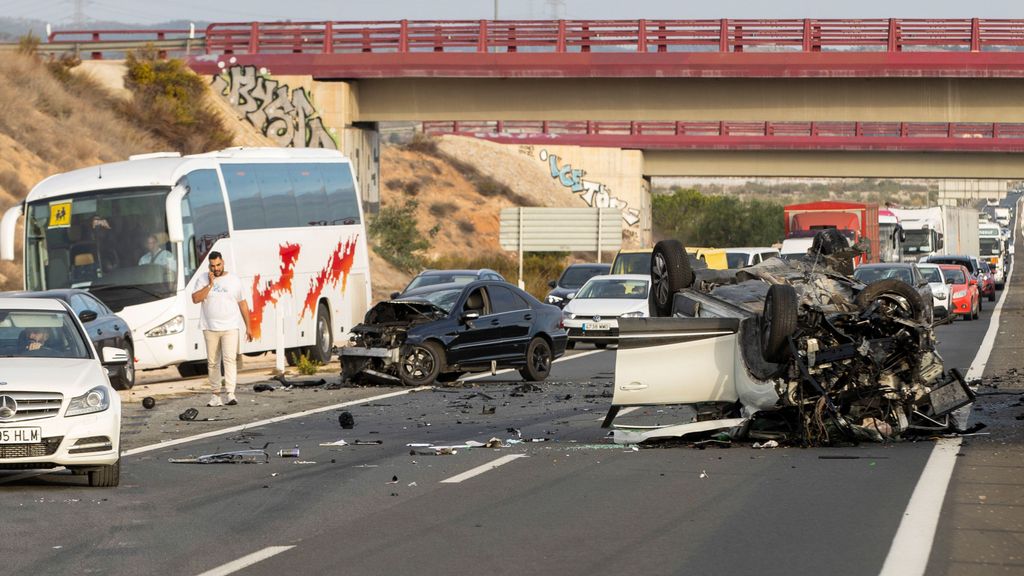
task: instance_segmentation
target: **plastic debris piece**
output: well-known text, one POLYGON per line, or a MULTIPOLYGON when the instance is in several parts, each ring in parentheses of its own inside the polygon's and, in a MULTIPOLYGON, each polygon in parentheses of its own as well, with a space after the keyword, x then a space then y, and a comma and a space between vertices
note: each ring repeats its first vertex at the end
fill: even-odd
POLYGON ((485 415, 494 414, 496 413, 496 407, 494 406, 483 406, 482 409, 481 414, 485 415))
POLYGON ((340 426, 344 429, 352 429, 354 426, 354 417, 349 411, 345 411, 340 413, 338 418, 340 426))
POLYGON ((757 449, 771 449, 776 448, 780 445, 776 440, 768 440, 762 443, 758 442, 753 443, 752 448, 757 449))
POLYGON ((702 471, 699 476, 699 478, 703 479, 705 478, 709 478, 709 476, 704 469, 702 471))
POLYGON ((321 443, 318 445, 322 447, 327 446, 345 446, 349 444, 349 443, 342 439, 334 442, 331 442, 321 443))
POLYGON ((391 481, 388 482, 388 484, 397 484, 398 482, 398 476, 396 475, 394 475, 391 481))
POLYGON ((384 441, 378 440, 373 440, 369 441, 361 440, 355 440, 352 445, 382 445, 384 441))
POLYGON ((253 391, 257 393, 274 391, 274 390, 278 389, 270 383, 263 382, 253 385, 253 391))
POLYGON ((504 446, 501 440, 497 438, 490 438, 484 446, 487 448, 500 448, 504 446))
POLYGON ((168 459, 169 463, 215 464, 238 464, 261 463, 269 462, 269 455, 264 451, 260 449, 254 449, 250 450, 243 450, 212 454, 202 455, 194 458, 168 459))
POLYGON ((195 420, 199 413, 197 409, 193 408, 188 408, 178 416, 179 420, 186 421, 191 421, 195 420))
POLYGON ((154 408, 156 404, 155 398, 148 396, 142 399, 142 403, 143 407, 148 410, 154 408))
POLYGON ((487 444, 477 441, 468 441, 464 444, 469 448, 492 447, 500 447, 500 440, 497 442, 499 446, 492 446, 490 445, 492 441, 497 440, 492 438, 491 440, 486 443, 487 444))
POLYGON ((510 427, 506 429, 506 432, 512 434, 517 438, 522 438, 522 434, 520 430, 516 428, 510 427))
POLYGON ((417 483, 415 481, 408 484, 408 487, 416 487, 417 485, 417 483))
POLYGON ((297 460, 292 462, 292 464, 315 464, 318 462, 313 461, 297 460))

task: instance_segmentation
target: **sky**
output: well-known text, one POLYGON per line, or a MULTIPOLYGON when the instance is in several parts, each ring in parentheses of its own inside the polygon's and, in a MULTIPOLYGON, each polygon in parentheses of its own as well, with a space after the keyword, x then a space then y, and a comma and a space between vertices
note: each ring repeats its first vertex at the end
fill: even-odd
POLYGON ((1024 18, 1024 3, 1020 0, 867 0, 591 0, 257 0, 40 0, 0 0, 0 17, 25 18, 48 22, 58 27, 72 24, 76 6, 79 2, 84 16, 90 20, 148 24, 174 20, 214 21, 223 22, 289 20, 380 20, 413 19, 494 19, 496 4, 499 19, 605 19, 676 18, 680 19, 733 18, 881 18, 896 17, 919 18, 1024 18))

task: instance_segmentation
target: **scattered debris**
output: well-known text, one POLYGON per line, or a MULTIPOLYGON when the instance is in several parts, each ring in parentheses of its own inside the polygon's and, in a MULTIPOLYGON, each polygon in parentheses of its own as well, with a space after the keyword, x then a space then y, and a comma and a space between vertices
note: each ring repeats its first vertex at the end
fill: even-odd
POLYGON ((277 388, 271 384, 266 382, 262 382, 254 385, 252 390, 257 393, 275 391, 277 388))
POLYGON ((520 429, 510 427, 506 429, 506 432, 512 434, 517 438, 522 438, 522 433, 520 429))
POLYGON ((760 442, 755 442, 752 444, 752 448, 757 449, 771 449, 779 447, 779 443, 775 440, 769 440, 762 443, 760 442))
POLYGON ((178 416, 179 420, 186 421, 194 421, 197 417, 199 413, 197 409, 193 408, 188 408, 178 416))
POLYGON ((354 426, 354 417, 349 411, 345 411, 340 413, 338 418, 340 426, 344 429, 352 429, 354 426))
POLYGON ((292 462, 292 464, 315 464, 318 462, 313 461, 297 460, 292 462))
POLYGON ((541 387, 533 383, 529 382, 525 382, 513 388, 513 393, 517 393, 522 394, 533 392, 538 392, 543 391, 541 387))
POLYGON ((287 449, 282 449, 278 451, 278 456, 285 458, 296 458, 300 456, 300 450, 298 446, 293 447, 295 448, 287 449))
POLYGON ((319 446, 324 447, 328 447, 333 446, 337 447, 349 445, 349 443, 342 439, 332 442, 320 443, 319 446))
POLYGON ((396 475, 394 475, 391 481, 387 482, 387 484, 397 484, 398 482, 398 476, 396 475))
POLYGON ((146 410, 151 409, 155 407, 157 401, 152 397, 148 396, 142 399, 142 405, 146 410))
POLYGON ((495 414, 496 412, 496 407, 494 406, 482 406, 481 413, 483 415, 488 415, 495 414))
POLYGON ((378 440, 370 440, 372 441, 358 440, 358 439, 354 441, 353 445, 382 445, 384 441, 378 440))
POLYGON ((187 458, 177 459, 173 458, 167 459, 171 463, 217 464, 234 464, 265 463, 269 462, 269 456, 263 449, 251 449, 204 455, 192 458, 187 458))
POLYGON ((709 476, 706 472, 705 470, 702 470, 699 476, 700 479, 709 478, 709 476))

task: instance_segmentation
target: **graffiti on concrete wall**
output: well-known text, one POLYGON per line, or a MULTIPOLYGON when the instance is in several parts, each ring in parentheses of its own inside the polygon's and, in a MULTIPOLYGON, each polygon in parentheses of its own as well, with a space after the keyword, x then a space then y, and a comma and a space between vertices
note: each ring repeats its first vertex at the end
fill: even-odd
POLYGON ((559 166, 559 157, 542 148, 538 155, 541 161, 548 162, 551 177, 558 180, 561 185, 580 197, 588 206, 596 208, 612 208, 620 210, 626 225, 631 227, 637 225, 640 221, 640 211, 630 207, 626 201, 612 195, 611 190, 608 186, 584 178, 586 172, 581 169, 573 168, 571 164, 566 163, 559 166))
POLYGON ((304 88, 300 87, 293 89, 260 73, 255 66, 231 66, 213 78, 212 87, 215 92, 223 96, 239 114, 266 136, 274 140, 281 146, 338 149, 335 138, 326 128, 318 111, 304 88))

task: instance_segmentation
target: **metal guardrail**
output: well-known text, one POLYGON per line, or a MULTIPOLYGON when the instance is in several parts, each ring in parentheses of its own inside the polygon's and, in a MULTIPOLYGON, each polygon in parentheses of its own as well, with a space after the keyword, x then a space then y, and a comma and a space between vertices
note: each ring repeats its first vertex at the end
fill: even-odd
MULTIPOLYGON (((166 57, 170 55, 187 56, 198 53, 202 53, 205 49, 205 38, 177 38, 175 39, 118 40, 91 40, 48 42, 38 44, 35 49, 37 53, 58 55, 70 53, 83 58, 102 59, 104 54, 132 52, 150 48, 156 50, 161 57, 166 57)), ((0 52, 13 52, 19 49, 19 43, 0 44, 0 52)))
POLYGON ((424 132, 431 134, 583 135, 606 136, 664 136, 697 137, 716 136, 838 138, 971 138, 994 139, 1024 139, 1024 123, 939 123, 917 122, 752 122, 732 121, 710 122, 622 121, 428 121, 422 123, 424 132))

